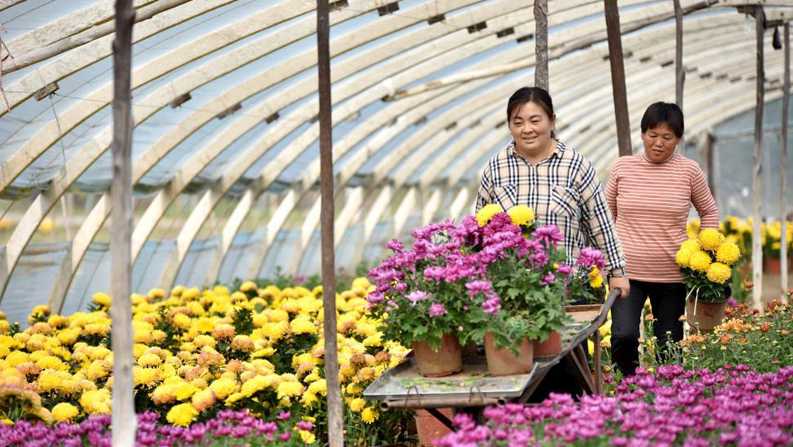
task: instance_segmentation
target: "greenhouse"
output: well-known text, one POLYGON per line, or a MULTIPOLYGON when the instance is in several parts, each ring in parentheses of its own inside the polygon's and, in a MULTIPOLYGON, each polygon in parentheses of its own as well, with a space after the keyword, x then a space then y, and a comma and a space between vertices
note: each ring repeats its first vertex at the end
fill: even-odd
POLYGON ((793 226, 793 168, 788 153, 791 1, 757 0, 399 0, 0 0, 0 428, 0 445, 425 445, 452 446, 576 445, 793 445, 793 310, 790 306, 793 226), (450 337, 462 366, 435 373, 420 364, 423 348, 437 358, 450 337), (496 373, 489 354, 517 357, 516 370, 496 373), (718 310, 710 326, 703 319, 712 304, 718 310))

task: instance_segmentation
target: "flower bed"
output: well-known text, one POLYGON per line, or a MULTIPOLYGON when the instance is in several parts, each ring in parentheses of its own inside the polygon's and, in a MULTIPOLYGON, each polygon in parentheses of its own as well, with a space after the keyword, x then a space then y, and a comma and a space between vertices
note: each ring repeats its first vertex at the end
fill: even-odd
MULTIPOLYGON (((287 412, 282 413, 273 420, 265 422, 246 411, 223 410, 214 418, 206 422, 199 422, 186 427, 179 427, 158 423, 159 415, 153 412, 139 414, 135 445, 141 446, 158 446, 162 447, 198 445, 207 446, 216 446, 227 445, 230 439, 236 445, 259 446, 296 446, 314 442, 313 423, 308 420, 303 420, 295 423, 294 418, 287 412)), ((0 424, 0 447, 44 447, 54 446, 75 447, 87 445, 98 447, 111 447, 111 417, 107 415, 93 415, 78 424, 68 423, 60 423, 49 426, 42 422, 21 421, 12 426, 0 424)))
POLYGON ((640 368, 635 375, 625 379, 619 384, 614 397, 589 396, 576 403, 568 395, 553 395, 540 405, 528 406, 513 404, 488 408, 485 412, 486 424, 477 426, 466 414, 454 418, 459 429, 436 443, 439 447, 466 446, 525 446, 530 445, 623 446, 676 445, 695 446, 722 445, 781 446, 793 444, 793 367, 785 367, 774 373, 756 373, 746 366, 726 367, 714 371, 704 370, 688 371, 678 365, 659 367, 654 375, 640 368))
MULTIPOLYGON (((327 387, 323 375, 322 288, 259 286, 249 280, 233 292, 222 286, 206 289, 176 287, 169 293, 157 288, 146 295, 133 294, 135 411, 156 413, 159 422, 185 427, 195 422, 210 421, 224 409, 247 410, 263 420, 271 420, 284 410, 298 417, 315 417, 318 425, 325 424, 327 387)), ((109 310, 110 296, 96 293, 91 310, 67 316, 51 315, 45 305, 35 308, 29 317, 30 327, 23 331, 0 319, 0 417, 8 424, 24 419, 38 419, 47 423, 83 421, 87 416, 109 414, 111 405, 112 369, 109 310)), ((354 281, 351 289, 337 294, 340 379, 345 400, 348 444, 369 444, 374 439, 401 440, 405 435, 405 416, 397 412, 382 414, 363 399, 360 393, 386 369, 399 363, 407 350, 395 343, 381 342, 381 322, 368 314, 366 298, 372 287, 364 277, 354 281)), ((328 436, 321 425, 315 432, 318 437, 328 436)))
POLYGON ((728 308, 726 320, 714 329, 713 334, 699 335, 692 335, 683 340, 682 345, 684 365, 688 368, 703 368, 715 369, 727 364, 749 364, 756 370, 765 372, 773 371, 785 365, 793 365, 793 344, 790 340, 790 336, 793 331, 793 306, 773 302, 763 315, 756 313, 743 304, 728 308))

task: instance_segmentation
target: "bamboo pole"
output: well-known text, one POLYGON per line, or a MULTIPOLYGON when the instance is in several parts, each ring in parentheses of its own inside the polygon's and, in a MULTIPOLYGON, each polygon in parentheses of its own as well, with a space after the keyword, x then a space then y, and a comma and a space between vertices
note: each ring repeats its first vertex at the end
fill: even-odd
POLYGON ((343 409, 340 393, 338 371, 335 277, 334 218, 334 204, 332 134, 331 84, 329 41, 329 9, 328 0, 319 0, 317 14, 317 33, 319 94, 320 150, 321 224, 321 262, 323 290, 324 321, 323 325, 324 345, 325 376, 327 383, 327 409, 329 445, 333 447, 342 447, 344 443, 343 422, 343 409))
POLYGON ((548 50, 548 4, 547 0, 535 0, 533 9, 535 22, 535 58, 536 62, 535 69, 535 86, 549 91, 548 50))
POLYGON ((706 132, 703 148, 703 159, 708 185, 712 195, 713 195, 714 199, 717 198, 715 180, 715 159, 714 155, 715 147, 715 139, 712 133, 706 132))
POLYGON ((676 29, 675 33, 676 37, 675 67, 676 73, 676 103, 683 111, 683 97, 685 77, 685 72, 683 64, 683 11, 680 4, 680 0, 673 0, 675 17, 676 29))
POLYGON ((135 15, 131 0, 115 0, 115 37, 113 43, 114 96, 112 105, 113 119, 112 161, 113 178, 111 188, 112 213, 111 258, 111 287, 113 300, 110 311, 112 322, 111 334, 113 358, 112 421, 112 446, 131 447, 135 444, 136 420, 133 394, 132 355, 132 314, 130 296, 131 279, 132 185, 131 179, 132 169, 131 153, 133 124, 131 110, 131 95, 132 31, 135 15))
POLYGON ((763 195, 762 194, 760 177, 762 173, 762 147, 764 100, 764 10, 757 5, 754 9, 754 16, 756 24, 756 92, 755 129, 754 143, 752 180, 753 196, 753 229, 752 248, 753 284, 752 295, 754 308, 762 311, 762 252, 760 231, 761 227, 762 212, 761 208, 763 195))
POLYGON ((604 0, 608 42, 613 94, 617 129, 619 156, 632 155, 632 149, 630 139, 630 130, 625 79, 623 55, 621 41, 619 12, 616 0, 604 0))
POLYGON ((790 29, 789 22, 785 22, 784 27, 784 81, 783 86, 784 90, 783 101, 781 131, 780 177, 780 218, 782 227, 780 252, 781 262, 780 274, 781 286, 781 294, 783 302, 787 303, 788 277, 788 271, 789 267, 787 258, 788 254, 787 226, 786 187, 786 181, 788 157, 788 133, 787 129, 788 125, 790 90, 790 29))

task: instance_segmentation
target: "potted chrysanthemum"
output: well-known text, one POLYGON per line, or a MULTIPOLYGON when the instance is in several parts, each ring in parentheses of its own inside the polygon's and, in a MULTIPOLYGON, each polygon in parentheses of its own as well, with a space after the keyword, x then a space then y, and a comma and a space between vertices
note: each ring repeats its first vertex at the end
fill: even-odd
POLYGON ((699 331, 710 331, 723 319, 725 303, 727 299, 727 287, 732 274, 732 267, 740 260, 741 254, 738 245, 728 239, 716 229, 702 229, 696 238, 689 239, 682 243, 676 254, 676 263, 680 266, 687 289, 686 313, 689 324, 699 331))
POLYGON ((519 206, 503 212, 495 205, 487 205, 477 215, 477 220, 484 232, 481 245, 482 261, 487 267, 487 282, 475 285, 474 290, 483 303, 480 309, 488 315, 483 325, 474 332, 475 339, 484 341, 489 371, 493 374, 511 374, 529 371, 532 367, 536 342, 546 340, 561 329, 567 319, 564 309, 564 278, 570 269, 563 264, 564 254, 556 245, 563 238, 555 226, 534 227, 534 213, 529 207, 519 206))
POLYGON ((393 254, 368 273, 377 288, 367 298, 373 313, 385 320, 384 338, 412 347, 419 372, 426 376, 441 376, 453 374, 462 369, 461 344, 465 345, 471 339, 473 328, 482 323, 478 318, 485 318, 479 313, 470 311, 481 304, 469 296, 469 283, 484 276, 485 270, 474 247, 478 246, 482 231, 473 216, 467 216, 459 225, 449 221, 434 224, 412 231, 413 243, 410 248, 395 240, 387 243, 393 254))

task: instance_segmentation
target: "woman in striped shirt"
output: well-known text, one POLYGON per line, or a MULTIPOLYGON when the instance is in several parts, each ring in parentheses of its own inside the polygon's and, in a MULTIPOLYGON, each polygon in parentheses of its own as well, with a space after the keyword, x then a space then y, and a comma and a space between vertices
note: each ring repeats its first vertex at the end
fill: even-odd
POLYGON ((638 364, 638 347, 640 315, 645 302, 649 296, 654 318, 654 334, 657 338, 657 345, 663 353, 669 340, 680 341, 683 335, 683 325, 681 318, 684 312, 686 290, 679 267, 675 263, 675 253, 681 243, 686 240, 686 224, 692 204, 698 213, 703 228, 718 228, 719 210, 698 163, 674 151, 684 132, 683 112, 674 104, 659 102, 648 107, 641 122, 644 153, 619 158, 612 168, 606 190, 606 195, 627 260, 627 274, 630 284, 630 293, 626 299, 617 301, 612 308, 612 358, 623 375, 633 374, 638 364))

